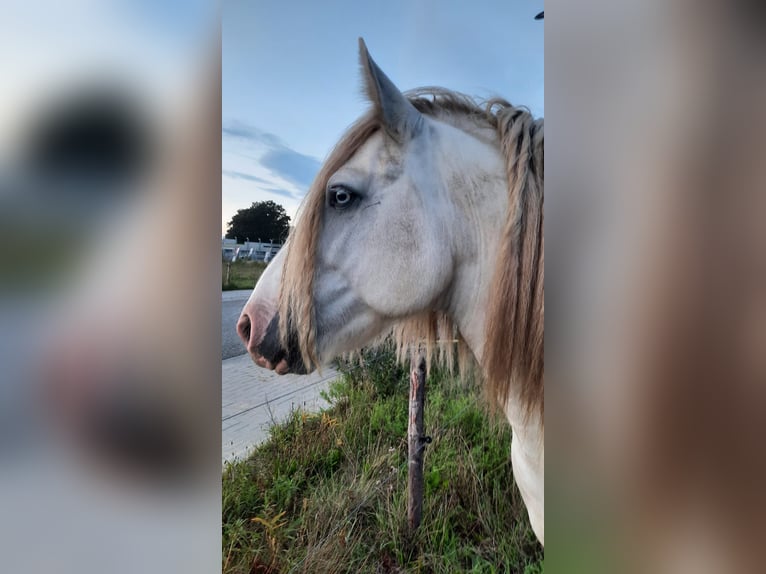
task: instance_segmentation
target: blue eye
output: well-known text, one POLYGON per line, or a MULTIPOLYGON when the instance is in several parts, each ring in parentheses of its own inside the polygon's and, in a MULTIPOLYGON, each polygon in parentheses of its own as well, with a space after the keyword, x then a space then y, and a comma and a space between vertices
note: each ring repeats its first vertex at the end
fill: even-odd
POLYGON ((341 210, 346 208, 352 204, 357 197, 356 193, 341 185, 333 185, 328 190, 328 204, 333 208, 341 210))

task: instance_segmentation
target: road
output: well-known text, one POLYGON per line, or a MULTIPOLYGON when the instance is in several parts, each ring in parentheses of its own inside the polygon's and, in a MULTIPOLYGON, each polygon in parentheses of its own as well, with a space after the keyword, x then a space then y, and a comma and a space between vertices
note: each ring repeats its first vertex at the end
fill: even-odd
POLYGON ((222 291, 222 360, 241 355, 246 352, 245 347, 236 332, 236 324, 242 309, 249 297, 252 290, 248 290, 222 291))

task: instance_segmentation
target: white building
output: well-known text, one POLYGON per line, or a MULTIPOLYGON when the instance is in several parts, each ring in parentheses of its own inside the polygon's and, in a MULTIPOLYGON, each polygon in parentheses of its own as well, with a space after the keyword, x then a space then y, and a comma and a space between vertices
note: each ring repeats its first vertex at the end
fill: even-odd
POLYGON ((243 260, 264 261, 268 262, 282 247, 281 243, 246 241, 238 244, 236 239, 232 239, 222 238, 222 258, 226 261, 243 260))

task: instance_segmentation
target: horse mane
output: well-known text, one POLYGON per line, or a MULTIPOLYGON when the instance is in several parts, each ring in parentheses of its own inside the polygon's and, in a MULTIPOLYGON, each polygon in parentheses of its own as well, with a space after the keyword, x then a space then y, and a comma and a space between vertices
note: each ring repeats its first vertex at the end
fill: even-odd
MULTIPOLYGON (((526 108, 514 106, 498 97, 480 103, 469 96, 441 88, 427 87, 404 94, 420 112, 472 133, 488 128, 494 129, 505 161, 508 184, 508 209, 489 295, 484 353, 480 370, 486 380, 488 394, 495 406, 504 407, 513 390, 527 413, 544 412, 544 373, 543 196, 544 125, 542 119, 536 120, 526 108)), ((296 337, 303 361, 309 367, 319 367, 316 346, 316 321, 313 303, 314 268, 326 187, 329 179, 383 124, 372 109, 351 126, 332 150, 304 199, 296 226, 288 239, 279 299, 280 332, 283 344, 287 346, 288 336, 296 337)), ((455 363, 454 349, 457 348, 459 369, 462 374, 475 366, 473 358, 451 318, 441 312, 429 311, 397 322, 382 338, 393 334, 399 359, 403 361, 415 350, 424 346, 429 366, 435 360, 452 370, 455 363)))

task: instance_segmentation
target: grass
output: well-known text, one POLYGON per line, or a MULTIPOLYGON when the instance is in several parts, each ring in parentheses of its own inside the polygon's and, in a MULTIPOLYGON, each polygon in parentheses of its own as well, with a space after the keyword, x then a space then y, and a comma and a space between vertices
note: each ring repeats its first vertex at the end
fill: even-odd
POLYGON ((252 261, 237 261, 230 263, 224 261, 222 264, 222 290, 252 289, 260 276, 266 268, 266 264, 262 262, 252 261), (227 268, 228 270, 228 283, 227 280, 227 268))
POLYGON ((425 488, 422 526, 412 535, 406 526, 408 371, 396 365, 391 350, 366 352, 364 365, 341 363, 342 378, 328 393, 335 406, 318 415, 296 411, 285 423, 272 428, 270 439, 255 450, 249 459, 228 465, 223 472, 223 572, 240 574, 313 573, 435 573, 462 572, 485 573, 516 572, 530 574, 543 572, 543 551, 533 535, 518 491, 513 481, 509 455, 510 431, 505 423, 488 417, 476 388, 434 368, 428 381, 425 416, 426 430, 434 437, 425 454, 425 488))

